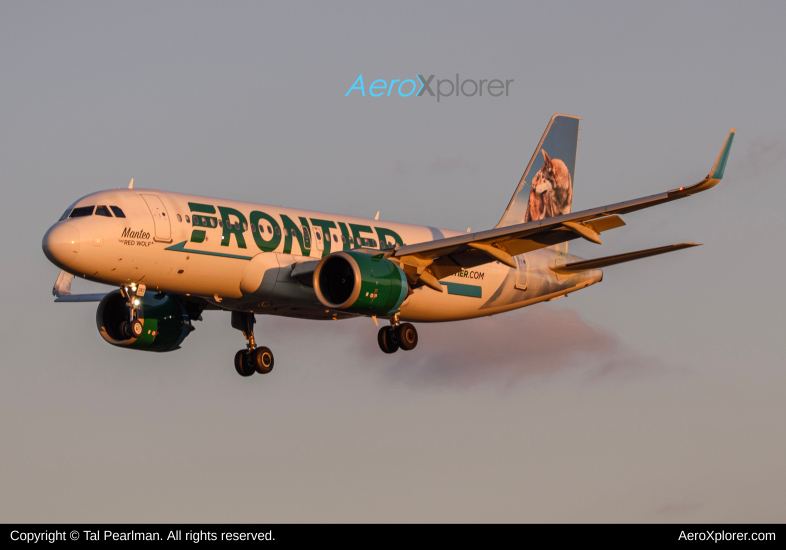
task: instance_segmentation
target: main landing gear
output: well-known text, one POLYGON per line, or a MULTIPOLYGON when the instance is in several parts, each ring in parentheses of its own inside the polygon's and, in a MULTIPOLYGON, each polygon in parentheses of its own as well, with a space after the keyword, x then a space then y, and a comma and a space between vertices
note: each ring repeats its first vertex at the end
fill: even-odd
POLYGON ((418 341, 418 335, 414 326, 410 323, 400 323, 396 314, 391 320, 391 326, 381 328, 378 333, 378 343, 381 350, 386 353, 390 354, 395 352, 400 348, 407 351, 416 348, 418 341))
POLYGON ((273 370, 274 362, 273 354, 269 348, 262 346, 257 348, 254 337, 253 326, 255 323, 255 315, 251 312, 232 311, 231 323, 233 328, 241 331, 247 340, 247 349, 240 350, 235 354, 234 363, 236 371, 243 377, 247 377, 252 375, 256 372, 262 374, 266 374, 273 370))

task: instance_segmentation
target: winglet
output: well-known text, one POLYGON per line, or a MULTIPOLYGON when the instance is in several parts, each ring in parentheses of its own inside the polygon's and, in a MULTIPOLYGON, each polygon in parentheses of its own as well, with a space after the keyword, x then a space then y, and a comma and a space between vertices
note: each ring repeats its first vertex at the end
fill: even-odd
POLYGON ((698 183, 687 187, 683 187, 667 192, 670 199, 685 197, 711 188, 718 184, 721 180, 723 176, 733 140, 736 133, 736 129, 732 129, 729 133, 719 154, 707 177, 698 183))
POLYGON ((732 129, 728 135, 723 147, 720 152, 711 170, 707 178, 721 180, 724 174, 726 164, 734 137, 736 133, 736 129, 732 129))
POLYGON ((128 189, 133 189, 133 187, 134 179, 132 178, 128 186, 128 189))

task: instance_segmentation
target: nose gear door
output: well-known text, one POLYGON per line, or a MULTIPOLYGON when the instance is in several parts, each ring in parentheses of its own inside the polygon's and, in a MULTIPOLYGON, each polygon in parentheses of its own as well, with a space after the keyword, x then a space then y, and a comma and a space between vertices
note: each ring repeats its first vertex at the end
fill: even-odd
POLYGON ((154 240, 161 242, 172 242, 170 221, 165 206, 159 197, 155 195, 143 194, 141 195, 148 207, 154 220, 155 234, 154 240))

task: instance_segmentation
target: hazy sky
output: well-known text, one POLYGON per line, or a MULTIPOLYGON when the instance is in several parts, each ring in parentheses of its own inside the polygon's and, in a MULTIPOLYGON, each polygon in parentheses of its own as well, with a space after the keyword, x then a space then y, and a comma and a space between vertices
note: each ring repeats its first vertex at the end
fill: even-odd
MULTIPOLYGON (((3 303, 0 384, 0 521, 786 521, 786 364, 784 262, 786 138, 783 2, 461 3, 452 2, 234 2, 2 3, 0 10, 0 156, 3 303), (573 209, 627 200, 697 182, 707 174, 730 128, 738 129, 723 183, 707 193, 624 217, 629 226, 603 234, 604 244, 571 243, 571 253, 592 257, 687 241, 705 246, 605 269, 604 282, 561 300, 481 320, 421 326, 418 350, 387 356, 378 351, 373 321, 317 322, 259 317, 257 340, 275 351, 275 371, 245 379, 235 374, 231 357, 245 343, 224 312, 209 312, 176 353, 154 354, 113 348, 95 330, 95 304, 52 304, 51 288, 59 271, 42 255, 40 239, 70 203, 87 193, 134 182, 136 186, 351 214, 465 230, 496 225, 552 113, 582 116, 573 209), (343 95, 362 72, 367 82, 435 74, 438 78, 513 79, 508 97, 376 98, 343 95)), ((97 287, 76 281, 75 293, 97 287)))

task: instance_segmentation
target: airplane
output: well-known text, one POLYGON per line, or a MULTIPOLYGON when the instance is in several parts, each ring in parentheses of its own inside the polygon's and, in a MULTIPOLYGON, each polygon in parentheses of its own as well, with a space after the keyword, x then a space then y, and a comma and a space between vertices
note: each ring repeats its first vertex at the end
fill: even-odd
POLYGON ((580 118, 559 113, 552 117, 498 224, 493 228, 474 233, 384 221, 354 217, 132 187, 100 191, 76 200, 46 233, 41 244, 46 257, 61 270, 53 289, 56 302, 98 302, 96 322, 100 337, 114 346, 162 353, 178 349, 205 311, 230 310, 232 327, 242 332, 247 345, 234 355, 234 368, 243 377, 269 373, 274 367, 273 353, 267 346, 257 346, 254 334, 255 314, 323 320, 369 317, 389 323, 378 330, 378 344, 383 353, 414 350, 419 341, 414 322, 445 322, 488 316, 559 298, 602 281, 602 268, 698 245, 688 242, 586 260, 568 253, 568 241, 580 238, 601 245, 600 233, 626 225, 620 216, 712 189, 722 179, 735 132, 732 128, 709 174, 696 184, 628 201, 572 213, 572 199, 580 118), (115 287, 112 291, 96 294, 70 294, 74 276, 115 287))

